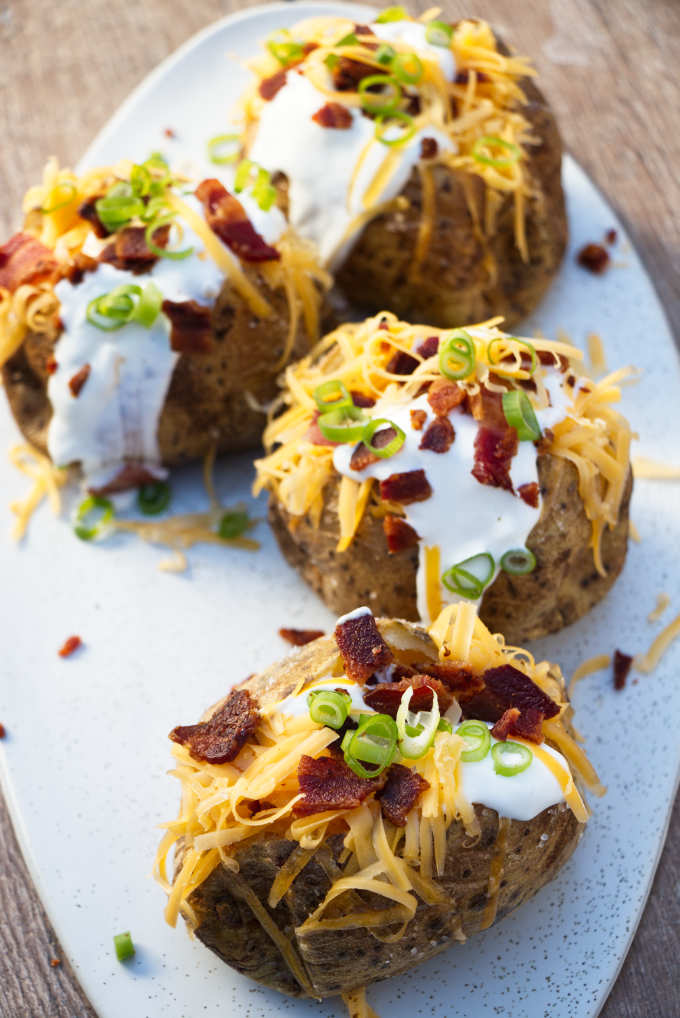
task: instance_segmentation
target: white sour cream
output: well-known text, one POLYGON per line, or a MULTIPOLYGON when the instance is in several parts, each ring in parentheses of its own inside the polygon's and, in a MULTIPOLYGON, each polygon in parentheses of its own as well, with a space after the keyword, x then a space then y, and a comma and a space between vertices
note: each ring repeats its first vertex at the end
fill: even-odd
POLYGON ((309 711, 308 697, 311 692, 321 689, 327 689, 331 690, 342 689, 348 693, 351 699, 350 715, 356 716, 360 714, 373 714, 377 712, 365 703, 363 697, 363 686, 344 677, 335 678, 331 677, 319 681, 308 687, 295 696, 288 697, 276 705, 276 712, 288 716, 298 717, 307 715, 309 711))
POLYGON ((421 59, 428 59, 437 63, 447 80, 451 81, 455 78, 456 66, 454 55, 450 48, 430 44, 426 39, 427 25, 405 19, 399 21, 371 24, 371 30, 375 36, 391 43, 402 44, 417 53, 421 59))

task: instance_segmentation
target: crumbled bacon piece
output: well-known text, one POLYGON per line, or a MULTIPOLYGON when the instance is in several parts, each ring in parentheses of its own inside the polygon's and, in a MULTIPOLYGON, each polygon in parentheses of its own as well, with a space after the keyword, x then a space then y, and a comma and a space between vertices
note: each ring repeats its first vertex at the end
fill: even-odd
POLYGON ((88 490, 91 494, 99 496, 107 496, 140 487, 145 484, 153 484, 158 482, 158 476, 151 472, 147 467, 140 463, 129 462, 124 464, 109 482, 97 487, 89 487, 88 490))
POLYGON ((298 765, 298 782, 304 797, 292 808, 295 816, 306 816, 331 810, 356 808, 372 793, 379 791, 387 779, 385 772, 375 779, 364 779, 355 774, 341 758, 331 756, 315 758, 303 754, 298 765))
POLYGON ((356 390, 350 390, 350 394, 352 398, 354 405, 360 408, 369 408, 375 405, 376 400, 371 396, 356 390))
POLYGON ((387 514, 384 518, 383 523, 383 527, 386 538, 389 553, 396 553, 407 549, 416 546, 419 540, 419 534, 405 520, 392 514, 387 514))
MULTIPOLYGON (((456 84, 467 84, 470 78, 470 69, 464 68, 457 72, 454 80, 456 84)), ((488 75, 484 72, 477 70, 475 72, 477 83, 481 83, 488 82, 490 79, 488 75)))
POLYGON ((356 91, 359 83, 365 77, 381 73, 381 70, 365 63, 345 57, 341 57, 333 68, 332 74, 335 90, 340 91, 356 91))
POLYGON ((418 365, 418 360, 411 355, 398 349, 386 365, 386 371, 399 375, 409 375, 413 373, 418 365))
POLYGON ((399 764, 393 764, 389 769, 385 786, 377 795, 383 815, 396 826, 403 827, 406 823, 407 815, 416 804, 422 793, 429 788, 429 783, 416 771, 399 764))
POLYGON ((362 683, 378 669, 386 666, 392 661, 393 655, 380 633, 372 613, 367 611, 352 618, 347 618, 336 626, 334 635, 343 660, 346 674, 349 678, 362 683))
POLYGON ((364 694, 364 702, 379 713, 385 713, 395 718, 405 691, 409 688, 413 688, 413 693, 408 708, 413 712, 432 709, 434 696, 437 696, 441 714, 446 711, 453 701, 453 695, 441 681, 426 674, 416 674, 391 683, 381 683, 368 689, 364 694))
POLYGON ((62 271, 63 278, 67 279, 74 285, 80 284, 86 272, 95 271, 98 267, 98 260, 87 255, 81 251, 76 253, 73 257, 69 265, 64 267, 62 271))
POLYGON ((266 101, 271 101, 286 83, 288 68, 277 71, 260 82, 258 90, 261 97, 266 101))
POLYGON ((605 240, 607 244, 612 245, 616 243, 617 239, 617 232, 615 228, 610 228, 605 235, 605 240))
POLYGON ((68 384, 70 390, 73 397, 77 398, 89 377, 91 371, 91 367, 89 363, 87 363, 69 379, 68 384))
POLYGON ((544 366, 556 368, 562 373, 566 373, 569 369, 569 360, 564 354, 557 354, 549 350, 537 350, 536 352, 539 362, 544 366))
POLYGON ((312 120, 319 124, 321 127, 331 129, 347 129, 351 127, 352 123, 352 115, 349 108, 337 102, 328 102, 312 115, 312 120))
POLYGON ((437 417, 431 421, 423 435, 419 445, 419 449, 432 451, 436 453, 446 453, 455 439, 455 430, 448 417, 437 417))
POLYGON ((421 139, 420 154, 420 158, 425 160, 434 158, 437 156, 439 147, 436 139, 431 137, 424 137, 421 139))
POLYGON ((58 367, 58 363, 52 354, 50 355, 46 362, 46 370, 49 375, 53 374, 57 371, 58 367))
POLYGON ((50 960, 50 966, 54 968, 56 968, 60 966, 62 961, 58 958, 55 957, 50 960))
POLYGON ((518 494, 526 504, 533 508, 538 508, 539 504, 539 485, 535 482, 529 482, 523 484, 518 487, 518 494))
POLYGON ((455 382, 445 378, 439 378, 434 381, 428 391, 428 403, 437 416, 445 417, 465 400, 467 391, 455 382))
POLYGON ((454 695, 459 702, 463 703, 482 691, 484 687, 483 677, 466 666, 455 662, 445 662, 433 663, 429 662, 420 666, 424 672, 440 680, 454 695))
POLYGON ((170 320, 171 325, 170 344, 173 351, 183 354, 202 354, 211 352, 213 342, 213 337, 211 325, 211 309, 192 300, 176 302, 165 299, 162 304, 162 311, 170 320))
POLYGON ((207 178, 200 183, 196 189, 195 194, 203 205, 205 217, 212 231, 242 260, 250 262, 261 262, 281 259, 280 252, 266 242, 253 226, 240 202, 215 178, 207 178))
POLYGON ((82 641, 81 637, 77 635, 74 635, 67 638, 62 646, 58 651, 58 655, 63 658, 67 658, 75 652, 82 645, 82 641))
POLYGON ((483 673, 484 689, 466 702, 467 714, 488 721, 497 721, 508 707, 517 707, 523 715, 532 709, 541 713, 544 718, 552 718, 559 713, 560 707, 527 676, 512 665, 507 664, 487 670, 483 673))
MULTIPOLYGON (((146 240, 146 228, 142 226, 131 226, 119 231, 111 243, 106 246, 99 255, 99 262, 110 264, 118 269, 131 271, 136 274, 144 273, 148 271, 159 258, 148 248, 146 240)), ((156 229, 152 236, 153 243, 160 248, 167 245, 170 228, 168 224, 156 229)))
POLYGON ((208 721, 188 726, 178 726, 171 731, 169 738, 173 741, 186 746, 194 759, 216 764, 233 761, 256 729, 259 721, 259 706, 257 701, 247 690, 233 689, 225 702, 208 721))
POLYGON ((614 653, 613 664, 613 670, 614 688, 619 691, 625 687, 626 681, 632 665, 633 657, 616 649, 614 653))
POLYGON ((5 726, 1 723, 0 724, 0 739, 4 739, 6 736, 6 730, 5 726))
POLYGON ((426 360, 432 357, 438 352, 439 344, 439 337, 435 335, 428 337, 417 347, 416 352, 425 360, 426 360))
POLYGON ((500 741, 506 741, 510 733, 513 723, 520 717, 520 712, 518 708, 508 708, 496 723, 491 730, 491 735, 500 741))
POLYGON ((85 200, 78 208, 78 216, 90 223, 96 236, 100 239, 104 239, 110 235, 110 232, 101 221, 96 210, 96 203, 102 195, 96 195, 85 200))
POLYGON ((313 629, 302 629, 281 627, 278 632, 282 638, 293 646, 303 646, 323 636, 325 631, 313 629))
POLYGON ((427 415, 425 411, 421 409, 412 409, 410 412, 411 425, 414 430, 421 431, 427 418, 427 415))
POLYGON ((432 493, 432 489, 425 475, 425 471, 421 469, 391 475, 385 480, 380 482, 380 495, 383 500, 394 501, 403 504, 407 504, 428 499, 432 493))
POLYGON ((467 406, 469 411, 476 420, 491 430, 505 431, 508 427, 502 404, 502 393, 490 390, 483 386, 475 394, 467 396, 467 406))
POLYGON ((608 266, 610 261, 610 257, 607 251, 602 245, 594 243, 588 243, 577 254, 577 263, 594 274, 602 274, 608 266))
POLYGON ((175 130, 171 127, 166 127, 163 132, 165 137, 172 139, 176 138, 177 134, 175 130))
POLYGON ((522 712, 516 707, 506 709, 491 731, 491 735, 501 741, 505 741, 512 736, 523 738, 539 744, 543 741, 542 724, 544 716, 542 712, 535 708, 528 708, 522 712))
POLYGON ((365 24, 361 24, 355 23, 353 28, 354 34, 359 35, 373 35, 373 30, 369 25, 365 24))
MULTIPOLYGON (((381 458, 370 448, 365 443, 361 442, 355 447, 350 460, 350 466, 353 470, 360 471, 364 469, 368 466, 378 461, 381 458)), ((382 428, 373 435, 371 443, 375 449, 383 449, 395 438, 397 433, 392 426, 382 428)))
POLYGON ((384 331, 389 331, 389 326, 388 322, 384 319, 382 319, 378 325, 378 329, 384 331))
POLYGON ((517 450, 518 443, 516 429, 508 428, 502 431, 481 426, 478 430, 474 444, 475 461, 471 473, 479 483, 505 489, 512 492, 513 486, 509 471, 511 462, 517 450))
POLYGON ((30 234, 20 232, 11 237, 5 244, 0 246, 0 288, 4 288, 12 292, 25 283, 51 280, 55 281, 59 275, 59 267, 52 251, 30 234))

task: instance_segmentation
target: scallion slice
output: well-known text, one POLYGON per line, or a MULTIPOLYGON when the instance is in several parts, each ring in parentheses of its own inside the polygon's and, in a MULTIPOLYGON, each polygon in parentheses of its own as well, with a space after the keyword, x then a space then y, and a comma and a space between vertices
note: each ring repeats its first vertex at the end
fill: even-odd
POLYGON ((247 528, 250 521, 247 512, 236 510, 224 513, 221 518, 218 529, 218 534, 221 539, 226 540, 232 540, 241 536, 247 528))
POLYGON ((308 696, 310 718, 314 722, 337 730, 341 728, 349 715, 351 699, 348 693, 342 693, 335 690, 312 690, 308 696))
POLYGON ((438 698, 433 689, 433 696, 432 709, 428 711, 420 711, 415 714, 408 709, 413 693, 413 686, 404 691, 396 717, 396 723, 399 739, 399 750, 402 756, 411 759, 418 759, 425 755, 432 745, 440 722, 440 712, 438 698))
POLYGON ((531 343, 518 337, 509 336, 507 337, 497 337, 489 342, 487 349, 487 357, 490 365, 495 367, 501 363, 500 357, 495 358, 494 351, 497 347, 510 341, 519 344, 527 349, 531 358, 531 363, 529 369, 529 374, 533 376, 538 364, 538 360, 535 348, 531 343))
POLYGON ((164 226, 174 224, 174 214, 158 216, 146 226, 145 233, 145 241, 149 250, 158 257, 167 258, 173 260, 181 260, 190 256, 195 251, 193 247, 185 248, 180 250, 160 247, 154 243, 153 236, 156 231, 164 226))
POLYGON ((476 357, 474 341, 465 330, 457 330, 439 345, 439 366, 441 373, 451 380, 461 380, 470 376, 474 370, 476 357))
POLYGON ((271 173, 248 158, 240 162, 235 175, 234 184, 234 191, 239 194, 252 184, 252 194, 260 207, 266 212, 271 207, 276 197, 276 190, 271 184, 271 173))
POLYGON ((318 420, 318 426, 323 436, 330 441, 342 443, 362 441, 367 422, 367 418, 361 409, 352 405, 343 408, 322 413, 318 420))
POLYGON ((82 501, 76 512, 74 530, 77 537, 82 540, 87 541, 92 540, 103 535, 114 514, 114 506, 110 500, 101 496, 90 495, 82 501))
POLYGON ((521 151, 518 146, 497 136, 490 135, 479 138, 475 143, 472 150, 472 157, 479 163, 500 169, 510 167, 520 159, 521 151), (494 156, 493 152, 499 149, 508 154, 504 156, 494 156))
POLYGON ((443 731, 450 734, 453 732, 453 727, 450 721, 441 716, 438 724, 437 731, 443 731))
POLYGON ((368 76, 359 81, 358 94, 362 108, 365 112, 377 115, 389 116, 397 112, 403 95, 401 86, 395 77, 389 75, 377 74, 368 76), (382 90, 378 92, 373 92, 369 90, 379 85, 382 90))
POLYGON ((396 111, 388 116, 382 115, 376 116, 375 138, 385 145, 390 147, 403 145, 410 140, 415 135, 416 129, 414 121, 412 116, 404 112, 396 111), (386 131, 392 127, 396 126, 396 122, 407 125, 404 131, 396 137, 390 138, 386 138, 386 131))
POLYGON ((364 443, 370 450, 373 454, 382 459, 387 459, 394 455, 400 450, 404 443, 406 436, 404 431, 391 420, 383 418, 374 418, 366 425, 363 436, 364 443), (388 444, 380 448, 376 447, 373 443, 373 439, 376 433, 388 428, 394 430, 395 434, 388 444))
POLYGON ((138 195, 134 193, 131 184, 123 182, 114 186, 106 195, 95 202, 95 209, 98 217, 102 224, 110 233, 115 232, 135 218, 140 217, 146 209, 144 203, 138 195))
POLYGON ((217 165, 223 165, 237 162, 241 144, 241 136, 237 133, 230 134, 223 134, 215 136, 207 141, 207 154, 210 161, 217 165))
POLYGON ((505 417, 509 426, 515 428, 519 441, 537 441, 541 436, 541 430, 531 403, 526 393, 520 390, 511 390, 503 393, 502 398, 502 406, 505 417))
POLYGON ((114 936, 113 940, 117 959, 120 962, 124 962, 132 958, 135 954, 135 948, 129 931, 114 936))
POLYGON ((304 49, 302 44, 293 40, 290 34, 287 30, 279 30, 272 33, 269 37, 266 43, 267 48, 277 61, 284 66, 288 66, 293 62, 300 59, 304 56, 304 49))
POLYGON ((495 772, 502 776, 511 777, 524 771, 530 766, 533 760, 533 754, 529 748, 523 744, 508 740, 494 743, 491 752, 495 772))
POLYGON ((503 571, 511 575, 525 575, 530 573, 536 568, 536 559, 533 553, 527 548, 518 548, 507 551, 500 559, 500 566, 503 571))
POLYGON ((376 51, 375 54, 375 58, 378 63, 383 66, 390 66, 392 63, 396 55, 396 51, 394 47, 387 43, 382 43, 376 51))
POLYGON ((171 489, 169 484, 163 481, 145 483, 138 488, 137 501, 139 510, 146 515, 157 515, 164 511, 169 505, 171 498, 171 489))
POLYGON ((369 779, 378 775, 391 764, 396 754, 398 733, 396 722, 388 715, 376 714, 363 717, 356 730, 346 732, 341 744, 345 761, 358 776, 369 779), (369 769, 364 764, 372 764, 369 769))
POLYGON ((313 393, 313 397, 319 410, 323 414, 332 410, 339 410, 344 409, 353 405, 353 399, 342 381, 338 380, 329 380, 316 387, 313 393))
POLYGON ((392 60, 391 67, 392 72, 399 82, 403 84, 417 84, 422 78, 424 70, 422 62, 415 52, 409 52, 407 53, 397 53, 392 60))
POLYGON ((77 193, 77 187, 75 183, 71 181, 64 180, 59 182, 50 190, 49 194, 51 201, 49 204, 42 206, 41 211, 45 214, 50 214, 66 206, 72 202, 77 193))
POLYGON ((382 11, 375 19, 375 23, 379 24, 405 20, 407 17, 406 9, 402 6, 391 6, 382 11))
POLYGON ((464 740, 467 748, 461 752, 461 758, 463 762, 475 762, 483 759, 488 754, 491 743, 490 731, 485 723, 475 720, 469 720, 462 723, 455 732, 464 740))
POLYGON ((453 28, 446 23, 439 20, 432 20, 427 25, 425 34, 425 38, 428 44, 447 48, 450 47, 453 33, 453 28))
POLYGON ((475 600, 479 598, 492 578, 495 570, 495 563, 493 557, 488 553, 479 553, 450 567, 442 576, 442 582, 450 591, 466 598, 475 600))
POLYGON ((123 284, 106 294, 102 294, 89 302, 86 311, 86 318, 88 322, 103 331, 114 331, 132 322, 136 322, 149 329, 153 325, 161 309, 163 295, 155 283, 150 282, 144 287, 133 284, 123 284))
POLYGON ((336 48, 352 46, 355 46, 359 44, 358 36, 353 32, 346 35, 334 44, 336 48))

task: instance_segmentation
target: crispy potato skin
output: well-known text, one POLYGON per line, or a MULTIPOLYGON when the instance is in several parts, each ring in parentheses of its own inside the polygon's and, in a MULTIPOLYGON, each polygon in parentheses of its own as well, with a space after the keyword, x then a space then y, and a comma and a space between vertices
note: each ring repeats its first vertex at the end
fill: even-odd
MULTIPOLYGON (((627 550, 629 502, 633 484, 630 475, 616 528, 605 530, 602 541, 602 559, 608 575, 601 577, 595 569, 590 543, 591 528, 578 492, 577 470, 569 461, 546 453, 538 456, 538 473, 542 496, 542 512, 526 543, 538 559, 535 571, 525 576, 513 577, 501 573, 485 593, 480 608, 480 617, 492 632, 501 632, 510 644, 519 645, 558 630, 586 614, 606 594, 623 567, 627 550)), ((343 614, 359 604, 368 604, 375 613, 414 620, 418 618, 416 595, 417 547, 390 555, 387 548, 381 520, 366 511, 350 549, 338 554, 336 547, 339 535, 337 511, 338 478, 333 478, 325 490, 325 506, 317 529, 308 517, 294 518, 272 497, 268 517, 284 556, 336 614, 343 614)))
MULTIPOLYGON (((289 324, 288 304, 283 291, 271 289, 255 270, 248 268, 246 273, 272 305, 275 314, 269 319, 259 319, 226 281, 213 308, 212 321, 214 342, 212 351, 206 354, 182 354, 177 361, 158 424, 158 439, 162 462, 167 466, 173 466, 202 457, 216 445, 219 453, 258 449, 266 421, 264 416, 249 405, 244 394, 248 390, 260 403, 266 403, 277 394, 276 377, 280 369, 274 370, 284 350, 289 324)), ((18 351, 3 367, 2 376, 12 412, 22 433, 38 450, 47 453, 47 434, 51 413, 47 392, 48 375, 47 362, 53 354, 58 360, 58 344, 48 335, 29 334, 18 351)), ((304 355, 310 346, 301 322, 290 358, 294 360, 304 355)))
MULTIPOLYGON (((475 808, 482 832, 478 842, 468 839, 459 821, 449 828, 445 872, 436 882, 446 892, 450 904, 427 905, 421 902, 402 939, 386 945, 365 929, 300 933, 294 931, 325 897, 342 849, 342 835, 330 836, 274 910, 266 905, 271 884, 296 843, 283 837, 263 836, 237 849, 238 875, 220 865, 188 899, 198 921, 193 933, 222 959, 243 974, 289 995, 329 996, 401 973, 447 948, 454 941, 478 932, 493 913, 493 902, 489 903, 489 877, 493 861, 503 857, 503 873, 495 915, 496 921, 513 911, 554 877, 572 853, 584 829, 565 804, 550 807, 528 822, 510 821, 504 849, 499 841, 499 818, 496 812, 479 804, 475 808), (310 982, 301 988, 277 947, 264 931, 245 899, 244 889, 252 890, 295 949, 310 982)), ((338 657, 333 637, 322 637, 243 684, 265 704, 287 696, 301 676, 309 681, 338 657)), ((399 657, 409 653, 394 646, 406 647, 409 636, 422 643, 423 653, 436 657, 436 648, 424 629, 395 620, 379 619, 378 626, 399 657)), ((387 903, 374 895, 362 908, 381 909, 387 903)))
POLYGON ((401 318, 442 327, 462 326, 498 315, 505 317, 505 327, 512 327, 537 305, 559 267, 566 248, 567 224, 561 177, 562 144, 555 118, 539 90, 526 78, 520 83, 528 102, 522 109, 539 144, 527 147, 529 173, 533 182, 533 194, 526 200, 525 223, 529 260, 524 262, 515 244, 514 199, 511 194, 503 198, 497 211, 495 232, 486 239, 476 226, 470 207, 475 208, 479 223, 484 223, 488 194, 480 176, 435 165, 436 213, 431 242, 420 266, 413 265, 423 200, 420 173, 414 169, 402 194, 409 206, 403 211, 390 211, 368 223, 335 277, 337 286, 352 304, 370 314, 387 308, 401 318))

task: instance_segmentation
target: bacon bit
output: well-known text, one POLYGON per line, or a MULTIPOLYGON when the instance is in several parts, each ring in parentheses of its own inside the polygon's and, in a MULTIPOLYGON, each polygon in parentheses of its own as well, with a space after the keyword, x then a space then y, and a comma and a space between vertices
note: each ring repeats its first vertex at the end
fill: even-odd
POLYGON ((4 244, 0 246, 0 288, 5 288, 12 292, 24 283, 55 280, 59 277, 59 267, 52 251, 31 235, 19 232, 12 237, 4 244))
POLYGON ((427 415, 425 411, 421 409, 412 409, 410 412, 411 424, 412 428, 417 431, 421 431, 427 418, 427 415))
POLYGON ((281 256, 278 250, 265 242, 264 238, 256 231, 240 202, 224 188, 220 181, 214 178, 207 178, 200 183, 194 192, 203 205, 205 217, 212 231, 242 260, 252 262, 278 260, 281 256))
POLYGON ((520 712, 518 708, 508 708, 501 717, 495 724, 489 734, 500 741, 506 741, 513 724, 520 716, 520 712))
POLYGON ((383 816, 396 826, 401 827, 405 826, 408 814, 415 805, 423 792, 430 788, 429 783, 416 771, 399 764, 393 764, 388 771, 386 784, 380 793, 376 796, 380 802, 383 816))
POLYGON ((354 405, 360 408, 369 408, 375 405, 376 401, 373 397, 355 390, 350 390, 350 394, 352 398, 354 405))
POLYGON ((421 138, 420 154, 420 158, 426 160, 435 158, 437 156, 439 148, 436 138, 426 137, 421 138))
POLYGON ((314 629, 307 629, 289 628, 283 627, 278 630, 279 636, 293 646, 303 646, 323 636, 325 631, 314 629))
POLYGON ((318 421, 320 415, 319 411, 315 411, 315 415, 305 436, 306 440, 315 445, 331 447, 334 447, 342 443, 335 442, 325 437, 319 428, 318 421))
POLYGON ((364 692, 364 702, 379 713, 385 713, 395 718, 405 690, 413 688, 409 709, 414 712, 432 709, 435 694, 439 703, 440 710, 443 714, 453 702, 453 695, 441 681, 426 674, 417 674, 403 678, 397 682, 379 684, 364 692))
POLYGON ((494 391, 481 387, 476 393, 467 397, 467 405, 470 412, 475 419, 492 430, 505 431, 508 427, 502 405, 502 393, 494 391))
POLYGON ((261 97, 266 101, 271 101, 286 83, 287 77, 287 73, 290 68, 286 68, 278 71, 261 81, 258 90, 261 97))
POLYGON ((362 62, 345 57, 341 57, 333 69, 332 74, 334 84, 336 91, 356 91, 359 83, 363 78, 376 74, 387 73, 362 62))
POLYGON ((446 453, 455 440, 455 430, 448 417, 436 417, 429 425, 422 437, 421 441, 419 445, 419 449, 432 451, 436 453, 446 453))
POLYGON ((63 277, 68 279, 74 285, 80 284, 86 272, 95 271, 98 267, 98 260, 85 254, 81 251, 76 253, 71 263, 63 271, 63 277))
POLYGON ((397 350, 392 357, 386 366, 386 370, 391 373, 401 375, 409 375, 413 373, 418 365, 419 361, 414 357, 403 351, 397 350))
MULTIPOLYGON (((470 77, 470 69, 465 68, 458 71, 454 80, 456 84, 467 84, 470 77)), ((490 81, 489 77, 485 72, 477 70, 475 72, 477 83, 482 83, 490 81)))
POLYGON ((383 527, 387 543, 389 553, 397 553, 417 545, 420 538, 417 532, 402 518, 388 513, 384 518, 383 523, 383 527))
POLYGON ((620 691, 625 687, 626 681, 633 662, 633 657, 616 649, 614 653, 613 664, 613 672, 614 686, 615 690, 620 691))
POLYGON ((548 350, 537 350, 536 354, 541 365, 551 367, 557 367, 560 372, 565 373, 569 370, 569 362, 565 355, 561 354, 557 354, 548 350))
POLYGON ((393 655, 377 628, 374 616, 368 612, 353 618, 348 619, 336 626, 334 635, 341 654, 348 678, 364 683, 378 668, 384 667, 392 661, 393 655))
POLYGON ((145 484, 153 484, 158 482, 158 477, 142 464, 128 462, 118 471, 110 481, 100 487, 88 487, 89 493, 98 496, 106 496, 137 488, 145 484))
POLYGON ((577 254, 577 263, 594 274, 603 274, 610 262, 610 257, 607 251, 602 245, 594 243, 588 243, 577 254))
POLYGON ((78 635, 74 635, 67 638, 62 646, 58 651, 58 655, 63 658, 66 658, 72 655, 82 644, 82 640, 78 635))
POLYGON ((211 308, 200 305, 194 300, 176 302, 165 299, 162 304, 162 310, 170 320, 171 324, 170 344, 173 351, 183 354, 206 354, 212 351, 213 344, 213 336, 211 324, 211 308))
MULTIPOLYGON (((364 469, 368 466, 378 461, 380 457, 364 443, 360 442, 355 448, 350 459, 350 466, 353 470, 360 471, 364 469)), ((397 433, 393 427, 385 427, 374 433, 372 440, 372 445, 377 449, 381 449, 385 447, 395 438, 397 433)))
POLYGON ((379 324, 378 326, 378 330, 389 331, 389 326, 388 322, 384 319, 382 319, 379 324))
POLYGON ((477 481, 481 484, 502 488, 512 492, 513 487, 509 471, 511 462, 517 450, 518 443, 516 430, 512 428, 507 428, 503 431, 492 429, 483 426, 478 429, 474 444, 475 462, 471 472, 477 481))
POLYGON ((522 712, 517 708, 513 707, 506 710, 491 730, 491 735, 501 741, 506 741, 509 736, 521 737, 539 744, 543 741, 542 723, 544 716, 542 712, 535 708, 529 708, 522 712))
MULTIPOLYGON (((133 226, 125 228, 117 233, 114 240, 103 249, 99 256, 99 262, 111 264, 116 268, 123 270, 129 270, 136 274, 147 272, 151 266, 158 261, 158 257, 148 248, 145 235, 147 229, 142 226, 133 226)), ((170 226, 165 225, 156 229, 152 235, 153 243, 159 247, 165 247, 168 241, 170 226)))
POLYGON ((58 368, 58 364, 54 356, 50 355, 47 360, 46 365, 46 370, 49 376, 56 372, 58 368))
POLYGON ((439 346, 439 336, 429 336, 419 346, 416 351, 422 358, 426 360, 434 356, 438 352, 439 346))
POLYGON ((531 507, 538 508, 539 504, 539 485, 535 482, 528 483, 525 483, 519 486, 518 493, 524 502, 531 507))
POLYGON ((385 480, 380 482, 380 495, 383 500, 399 502, 401 504, 409 504, 413 502, 426 500, 432 495, 432 489, 425 475, 425 471, 421 469, 391 475, 385 480))
POLYGON ((174 129, 170 127, 166 127, 163 132, 166 137, 172 139, 176 138, 177 134, 174 129))
POLYGON ((77 212, 79 217, 90 223, 96 236, 100 239, 110 236, 110 232, 101 221, 96 210, 96 203, 102 195, 95 195, 85 200, 78 208, 77 212))
POLYGON ((0 724, 0 739, 4 739, 6 736, 6 730, 5 726, 1 723, 0 724))
POLYGON ((233 689, 223 705, 208 721, 188 726, 180 726, 173 729, 168 737, 173 741, 186 746, 195 759, 217 764, 229 762, 235 759, 247 741, 254 733, 259 722, 259 703, 247 690, 233 689))
POLYGON ((466 702, 466 711, 468 715, 487 721, 497 721, 508 708, 516 706, 524 716, 532 709, 541 713, 544 718, 552 718, 559 713, 560 707, 527 676, 512 665, 503 665, 487 670, 483 673, 484 689, 466 702))
POLYGON ((61 964, 61 960, 57 958, 52 958, 50 961, 50 966, 54 968, 59 967, 61 964))
POLYGON ((366 24, 355 24, 353 30, 355 35, 372 35, 373 32, 370 26, 366 24))
POLYGON ((429 389, 427 398, 430 406, 436 415, 444 417, 465 400, 467 391, 455 382, 445 378, 435 379, 429 389))
POLYGON ((612 245, 616 243, 618 235, 616 229, 610 228, 606 233, 605 238, 606 244, 612 245))
POLYGON ((88 362, 83 367, 70 378, 68 384, 70 390, 73 397, 77 398, 89 377, 92 368, 88 362))
POLYGON ((341 758, 331 756, 315 758, 303 755, 298 766, 298 782, 304 798, 296 803, 292 813, 297 816, 305 816, 331 810, 356 808, 372 793, 379 791, 388 779, 385 772, 375 779, 364 779, 355 774, 341 758))
POLYGON ((349 109, 345 106, 336 102, 328 102, 312 115, 311 119, 324 128, 331 129, 347 129, 351 127, 352 123, 352 115, 349 109))
POLYGON ((455 696, 460 703, 465 702, 485 689, 483 677, 479 674, 474 672, 466 666, 454 662, 428 663, 420 666, 424 672, 441 681, 455 696))

